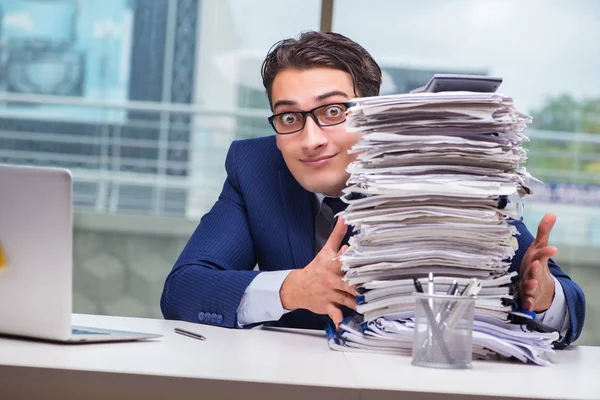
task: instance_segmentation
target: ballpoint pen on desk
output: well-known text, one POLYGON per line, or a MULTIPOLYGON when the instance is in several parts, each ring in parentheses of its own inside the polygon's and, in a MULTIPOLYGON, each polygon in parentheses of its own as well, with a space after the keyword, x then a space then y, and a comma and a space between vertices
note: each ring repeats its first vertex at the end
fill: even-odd
POLYGON ((207 338, 200 334, 189 331, 179 328, 175 328, 174 331, 179 334, 193 338, 201 340, 207 340, 205 339, 207 338))

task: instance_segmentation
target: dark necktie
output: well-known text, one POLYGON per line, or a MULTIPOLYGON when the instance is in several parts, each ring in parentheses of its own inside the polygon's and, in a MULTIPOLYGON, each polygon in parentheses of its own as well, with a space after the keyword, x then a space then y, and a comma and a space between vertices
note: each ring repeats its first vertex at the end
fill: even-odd
MULTIPOLYGON (((334 216, 340 212, 346 210, 347 204, 343 202, 340 198, 329 197, 325 197, 323 201, 328 205, 333 212, 334 216)), ((352 233, 353 228, 348 224, 348 228, 340 247, 348 244, 349 238, 352 236, 353 232, 352 233)), ((337 217, 334 221, 334 226, 337 221, 337 217)))

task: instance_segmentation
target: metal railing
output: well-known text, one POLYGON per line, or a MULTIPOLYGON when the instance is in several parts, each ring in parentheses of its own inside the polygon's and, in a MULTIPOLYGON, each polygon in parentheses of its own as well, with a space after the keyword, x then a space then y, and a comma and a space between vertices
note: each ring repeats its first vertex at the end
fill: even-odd
POLYGON ((216 198, 224 177, 224 159, 231 140, 268 134, 271 128, 266 124, 267 111, 251 109, 219 110, 200 107, 194 105, 135 101, 121 102, 94 101, 69 97, 11 94, 1 93, 0 99, 0 143, 0 162, 9 163, 67 167, 72 171, 74 178, 74 200, 77 207, 111 213, 123 212, 196 216, 204 212, 216 198), (47 117, 38 111, 48 106, 76 110, 84 118, 47 117), (248 120, 256 129, 247 128, 248 120), (23 110, 29 107, 30 111, 24 116, 23 110), (85 114, 92 115, 86 121, 85 114))
MULTIPOLYGON (((266 121, 269 111, 260 109, 212 109, 194 105, 135 101, 113 102, 64 97, 0 93, 0 162, 68 167, 74 174, 74 199, 77 208, 110 213, 138 213, 160 215, 177 215, 196 218, 206 212, 218 195, 224 179, 224 161, 227 149, 232 140, 273 134, 266 121), (48 117, 43 114, 44 107, 74 110, 75 117, 48 117)), ((526 131, 531 140, 526 146, 529 152, 528 168, 532 174, 545 182, 555 182, 600 185, 600 175, 595 168, 600 168, 600 135, 580 133, 545 131, 530 129, 526 131)))

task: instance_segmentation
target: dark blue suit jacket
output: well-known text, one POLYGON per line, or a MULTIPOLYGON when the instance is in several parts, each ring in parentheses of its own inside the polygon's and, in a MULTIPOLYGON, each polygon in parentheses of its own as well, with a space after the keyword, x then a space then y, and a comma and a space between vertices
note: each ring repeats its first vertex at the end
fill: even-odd
MULTIPOLYGON (((288 169, 276 145, 274 136, 233 142, 226 158, 227 177, 218 200, 201 221, 167 278, 161 300, 161 308, 165 318, 232 327, 237 327, 237 310, 244 292, 258 272, 252 270, 257 263, 261 271, 270 271, 303 268, 314 259, 314 220, 312 194, 300 186, 288 169)), ((583 325, 585 308, 583 291, 552 261, 549 268, 563 286, 570 315, 570 330, 565 342, 569 343, 578 337, 583 325)), ((297 310, 284 315, 277 323, 282 326, 322 329, 324 318, 306 310, 297 310)), ((516 220, 515 224, 521 233, 518 237, 519 249, 513 260, 511 269, 518 271, 525 251, 534 239, 523 223, 516 220)))

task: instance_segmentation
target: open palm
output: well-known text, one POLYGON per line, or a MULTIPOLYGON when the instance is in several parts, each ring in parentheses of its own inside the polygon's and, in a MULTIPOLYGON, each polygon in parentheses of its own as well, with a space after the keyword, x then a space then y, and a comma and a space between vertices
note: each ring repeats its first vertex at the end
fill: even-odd
POLYGON ((552 303, 554 296, 554 280, 548 266, 548 260, 557 254, 557 248, 548 245, 549 237, 551 231, 556 221, 556 216, 552 213, 548 213, 542 219, 539 224, 536 238, 526 252, 521 263, 520 274, 520 295, 521 307, 524 309, 537 312, 542 312, 548 309, 552 303))

